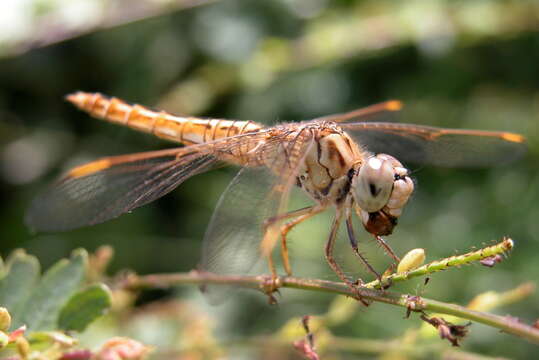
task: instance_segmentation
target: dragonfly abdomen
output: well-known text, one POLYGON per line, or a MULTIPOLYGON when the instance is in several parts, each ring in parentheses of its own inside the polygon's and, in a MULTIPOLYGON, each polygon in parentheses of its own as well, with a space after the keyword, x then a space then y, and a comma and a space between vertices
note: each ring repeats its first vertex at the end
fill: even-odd
POLYGON ((67 96, 66 99, 80 109, 97 118, 129 127, 139 131, 153 134, 158 137, 188 145, 204 143, 232 136, 261 130, 261 126, 251 121, 239 121, 219 119, 209 119, 177 116, 161 111, 155 111, 139 105, 132 105, 114 97, 110 97, 97 93, 77 92, 67 96))

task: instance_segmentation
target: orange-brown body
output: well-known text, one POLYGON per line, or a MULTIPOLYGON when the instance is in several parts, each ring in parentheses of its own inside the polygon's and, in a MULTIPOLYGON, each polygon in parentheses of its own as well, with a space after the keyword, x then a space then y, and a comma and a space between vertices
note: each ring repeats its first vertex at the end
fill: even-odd
POLYGON ((67 96, 67 100, 95 117, 189 146, 156 151, 103 158, 75 168, 34 201, 25 220, 33 229, 49 231, 65 230, 106 221, 157 199, 169 192, 190 177, 208 170, 223 161, 243 167, 269 169, 276 179, 265 179, 266 172, 255 169, 240 171, 219 203, 205 237, 201 265, 204 270, 220 274, 242 274, 250 270, 259 255, 267 257, 273 277, 277 273, 270 254, 280 238, 283 265, 287 274, 292 275, 286 240, 287 233, 295 226, 330 207, 336 210, 325 250, 326 259, 339 278, 354 289, 357 283, 351 282, 332 255, 334 244, 340 224, 345 221, 349 240, 355 253, 374 275, 381 278, 360 253, 352 222, 352 213, 356 213, 367 230, 397 263, 400 259, 380 236, 390 234, 414 188, 409 172, 397 158, 434 165, 461 166, 490 166, 513 160, 525 152, 525 139, 521 135, 504 132, 437 128, 421 125, 364 121, 369 117, 400 110, 401 102, 389 101, 341 114, 331 115, 305 122, 283 124, 267 128, 254 122, 177 116, 134 105, 96 93, 78 92, 67 96), (288 212, 288 196, 295 183, 315 200, 315 205, 288 212))
POLYGON ((119 124, 169 140, 187 145, 204 143, 223 138, 260 130, 262 125, 249 121, 239 121, 219 119, 206 119, 176 116, 165 112, 157 112, 139 105, 132 105, 114 97, 110 98, 99 93, 77 92, 67 96, 67 100, 80 109, 97 118, 119 124))
MULTIPOLYGON (((349 170, 358 168, 367 154, 341 129, 329 121, 319 124, 298 124, 292 132, 286 127, 275 126, 275 132, 289 131, 286 137, 290 143, 302 141, 302 136, 307 136, 312 139, 312 145, 308 146, 305 154, 286 153, 287 144, 285 140, 281 152, 268 154, 260 154, 255 150, 260 143, 249 141, 230 154, 220 154, 224 161, 243 166, 266 166, 278 175, 292 162, 300 160, 297 183, 315 200, 327 206, 343 199, 349 188, 349 170)), ((240 121, 220 119, 208 119, 176 116, 165 112, 157 112, 139 105, 131 105, 114 97, 110 98, 98 93, 78 92, 67 96, 67 100, 80 109, 97 118, 119 124, 169 140, 187 145, 200 144, 244 134, 260 131, 264 126, 251 121, 240 121)), ((270 132, 266 137, 270 141, 274 134, 270 132)))

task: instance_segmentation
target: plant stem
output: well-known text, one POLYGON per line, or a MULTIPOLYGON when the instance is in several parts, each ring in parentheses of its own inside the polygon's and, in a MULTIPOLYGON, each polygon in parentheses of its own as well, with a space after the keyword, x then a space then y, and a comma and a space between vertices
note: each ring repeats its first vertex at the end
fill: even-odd
MULTIPOLYGON (((522 323, 516 319, 508 316, 504 317, 484 312, 476 311, 459 305, 442 302, 422 297, 374 289, 378 284, 375 280, 366 286, 352 289, 344 283, 315 279, 311 279, 282 276, 272 280, 270 276, 230 276, 192 271, 188 273, 159 274, 142 276, 134 275, 128 276, 120 286, 125 289, 136 290, 146 288, 166 287, 189 284, 214 284, 231 285, 261 290, 267 293, 272 283, 277 287, 291 288, 339 294, 369 301, 374 301, 403 307, 410 311, 422 312, 427 311, 456 316, 460 318, 474 321, 500 329, 505 332, 524 338, 539 345, 539 329, 522 323)), ((428 274, 452 267, 465 264, 508 251, 513 248, 513 242, 510 238, 495 245, 462 255, 454 256, 427 264, 409 272, 400 274, 392 274, 383 280, 390 278, 392 282, 403 281, 410 278, 428 274)))
MULTIPOLYGON (((448 268, 463 265, 497 255, 506 253, 513 249, 514 243, 512 239, 508 238, 504 238, 502 241, 494 245, 461 255, 453 256, 440 260, 434 261, 407 272, 401 273, 395 273, 383 278, 383 283, 396 283, 420 276, 426 275, 448 269, 448 268)), ((364 285, 365 287, 372 288, 380 288, 380 283, 377 279, 364 285)))
MULTIPOLYGON (((422 297, 365 288, 358 288, 356 293, 345 284, 324 280, 289 277, 278 277, 275 282, 282 287, 325 292, 339 294, 354 297, 358 295, 364 299, 399 306, 416 311, 431 311, 454 316, 474 321, 500 329, 507 333, 521 337, 535 343, 539 344, 539 329, 524 324, 513 318, 500 316, 468 309, 459 305, 442 302, 422 297)), ((128 278, 123 287, 132 290, 146 288, 165 287, 188 284, 225 284, 257 289, 263 289, 271 278, 267 276, 223 276, 193 271, 189 273, 164 274, 141 276, 134 275, 128 278)))

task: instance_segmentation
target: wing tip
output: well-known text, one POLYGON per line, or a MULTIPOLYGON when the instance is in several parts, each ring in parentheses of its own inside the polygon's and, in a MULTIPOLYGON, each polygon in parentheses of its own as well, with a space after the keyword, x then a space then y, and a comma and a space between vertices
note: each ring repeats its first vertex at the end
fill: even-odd
POLYGON ((501 134, 501 138, 504 140, 515 143, 519 143, 524 144, 526 143, 526 138, 523 136, 519 134, 507 132, 505 132, 501 134))
POLYGON ((403 102, 402 102, 398 100, 390 100, 385 103, 387 111, 400 111, 403 107, 404 106, 403 102))

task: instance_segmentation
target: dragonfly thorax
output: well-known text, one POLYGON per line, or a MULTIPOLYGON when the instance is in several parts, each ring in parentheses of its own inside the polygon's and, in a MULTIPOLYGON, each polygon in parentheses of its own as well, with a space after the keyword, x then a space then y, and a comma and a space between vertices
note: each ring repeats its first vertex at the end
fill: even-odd
POLYGON ((370 153, 361 149, 345 132, 330 128, 319 132, 313 145, 308 151, 298 172, 297 185, 309 194, 312 198, 323 206, 354 206, 366 229, 376 235, 388 235, 396 224, 396 220, 400 215, 414 188, 413 182, 408 175, 408 171, 400 162, 390 155, 380 154, 374 156, 370 153))
POLYGON ((329 206, 341 203, 350 192, 351 180, 351 176, 354 172, 354 169, 365 155, 353 140, 350 139, 344 132, 326 131, 322 130, 315 139, 313 146, 310 147, 298 172, 297 181, 298 186, 304 190, 316 201, 324 205, 329 206))

